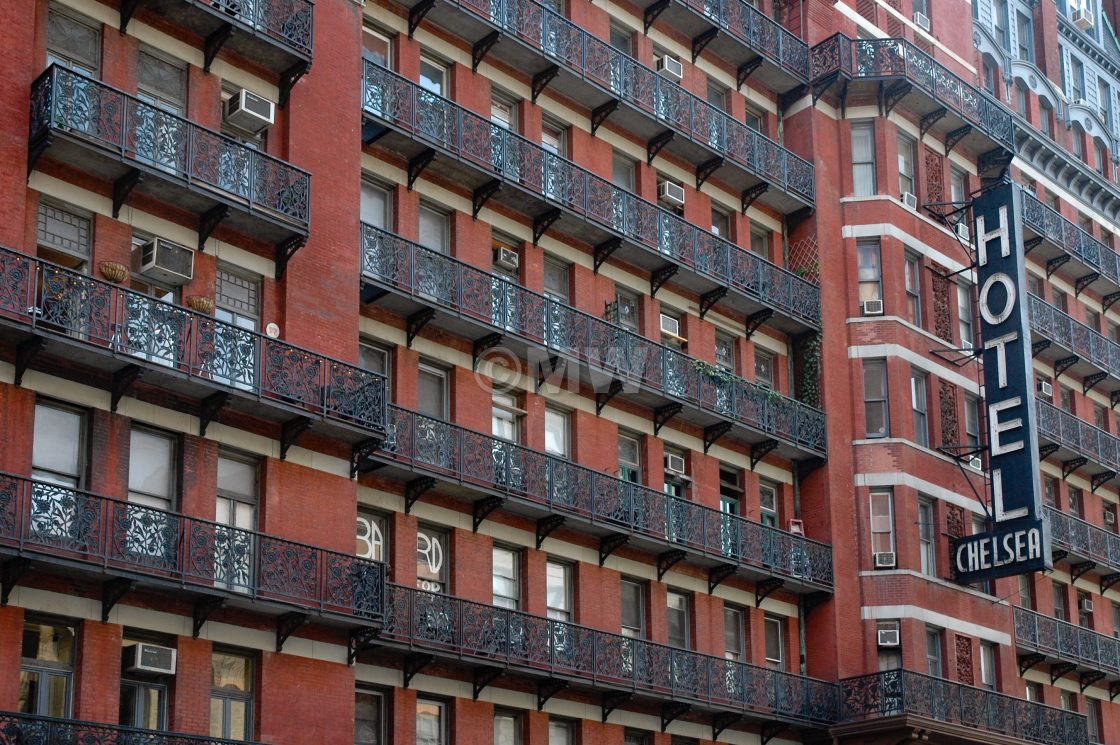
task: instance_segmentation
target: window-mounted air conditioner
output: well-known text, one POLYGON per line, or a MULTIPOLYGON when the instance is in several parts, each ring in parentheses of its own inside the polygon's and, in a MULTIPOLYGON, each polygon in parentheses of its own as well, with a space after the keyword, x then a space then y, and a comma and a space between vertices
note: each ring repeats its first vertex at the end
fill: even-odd
POLYGON ((144 276, 166 284, 177 286, 185 284, 193 278, 194 251, 184 246, 159 238, 154 238, 136 249, 134 257, 136 271, 144 276))
POLYGON ((657 67, 657 72, 662 76, 679 83, 683 78, 683 65, 680 60, 669 55, 664 55, 658 60, 657 67))
POLYGON ((1104 512, 1104 520, 1105 524, 1110 525, 1115 525, 1117 519, 1115 513, 1110 511, 1104 512))
POLYGON ((665 468, 666 472, 678 475, 685 475, 685 460, 683 456, 678 454, 665 454, 664 459, 665 468))
POLYGON ((888 569, 896 567, 896 556, 895 552, 878 552, 874 554, 874 567, 877 569, 888 569))
POLYGON ((982 460, 980 456, 976 455, 970 458, 969 463, 970 467, 978 470, 982 469, 982 460))
POLYGON ((877 643, 878 647, 886 647, 891 648, 900 646, 900 633, 897 623, 891 627, 882 627, 877 629, 877 643))
POLYGON ((518 269, 519 265, 519 256, 516 250, 504 247, 495 247, 493 251, 493 261, 495 266, 512 271, 518 269))
POLYGON ((1080 605, 1080 610, 1084 613, 1092 613, 1094 610, 1094 601, 1090 598, 1082 598, 1080 605))
POLYGON ((1053 387, 1051 383, 1046 381, 1040 381, 1038 387, 1039 392, 1044 396, 1048 397, 1052 397, 1053 393, 1053 387))
POLYGON ((1087 31, 1093 28, 1094 24, 1094 20, 1091 10, 1087 5, 1071 8, 1071 19, 1076 26, 1083 31, 1087 31))
POLYGON ((241 89, 229 99, 226 105, 225 120, 228 124, 247 132, 258 133, 271 126, 275 121, 275 103, 246 89, 241 89))
POLYGON ((910 209, 915 210, 917 209, 917 198, 912 192, 903 192, 901 199, 904 205, 910 209))
POLYGON ((957 223, 955 229, 956 235, 963 241, 967 243, 971 242, 970 230, 968 224, 963 220, 957 223))
POLYGON ((883 315, 884 310, 883 305, 883 301, 881 300, 866 300, 861 303, 861 307, 862 315, 867 316, 874 316, 883 315))
POLYGON ((669 181, 663 181, 659 184, 658 191, 658 199, 663 202, 678 207, 683 207, 685 203, 685 193, 682 186, 669 181))
POLYGON ((680 338, 680 323, 679 319, 664 314, 660 314, 660 329, 661 333, 670 336, 680 338))
POLYGON ((930 31, 930 18, 923 13, 919 12, 914 12, 913 19, 914 24, 927 33, 930 31))
POLYGON ((168 675, 176 674, 176 649, 143 642, 124 647, 122 651, 123 661, 123 667, 126 672, 168 675))

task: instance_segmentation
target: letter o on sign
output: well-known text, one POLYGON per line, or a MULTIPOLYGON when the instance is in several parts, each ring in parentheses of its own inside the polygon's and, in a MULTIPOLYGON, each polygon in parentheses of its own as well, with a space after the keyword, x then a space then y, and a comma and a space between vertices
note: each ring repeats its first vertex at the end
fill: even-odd
POLYGON ((979 296, 980 314, 988 325, 997 325, 1008 319, 1014 309, 1017 298, 1017 294, 1015 286, 1011 279, 1006 273, 1000 272, 990 276, 982 287, 979 296), (988 304, 989 293, 995 283, 1003 285, 1006 295, 1005 305, 998 314, 993 313, 988 304))

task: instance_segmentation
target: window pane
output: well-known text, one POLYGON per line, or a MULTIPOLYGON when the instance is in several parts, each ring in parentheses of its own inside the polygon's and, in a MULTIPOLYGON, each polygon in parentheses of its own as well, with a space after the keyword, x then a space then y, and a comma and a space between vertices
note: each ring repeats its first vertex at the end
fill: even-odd
POLYGON ((420 589, 435 592, 445 592, 447 558, 446 555, 447 547, 445 534, 424 528, 417 530, 417 585, 420 589))
POLYGON ((515 551, 501 547, 494 547, 492 551, 492 586, 493 604, 500 607, 514 609, 518 607, 520 594, 518 584, 518 556, 515 551))
POLYGON ((245 693, 250 691, 251 685, 251 659, 242 655, 222 653, 213 653, 212 658, 212 688, 223 689, 245 693))
POLYGON ((243 501, 255 502, 257 497, 257 465, 243 460, 220 455, 218 460, 217 479, 218 490, 225 495, 241 497, 243 501))
POLYGON ((437 702, 417 700, 416 729, 416 745, 441 745, 443 728, 442 718, 443 714, 443 705, 437 702))
POLYGON ((67 486, 78 487, 80 478, 83 417, 78 412, 37 403, 35 410, 35 419, 33 441, 33 465, 36 477, 67 486))
POLYGON ((570 568, 566 565, 553 562, 548 562, 546 570, 547 577, 546 594, 546 601, 549 617, 560 620, 569 620, 571 607, 570 594, 570 568))
POLYGON ((644 614, 644 600, 643 585, 624 579, 621 583, 621 618, 622 634, 629 637, 638 638, 644 636, 643 618, 644 614))
POLYGON ((384 699, 382 695, 377 693, 358 691, 355 698, 355 745, 383 745, 383 707, 384 699))
POLYGON ((566 413, 547 408, 545 414, 545 449, 547 453, 563 457, 567 457, 569 453, 569 438, 568 429, 569 417, 566 413))
MULTIPOLYGON (((129 492, 157 498, 169 502, 173 494, 175 478, 174 469, 174 441, 171 437, 141 429, 133 428, 131 432, 131 439, 129 457, 129 492)), ((171 506, 168 504, 152 506, 171 506)))
POLYGON ((765 622, 765 650, 766 658, 768 662, 780 664, 783 659, 783 653, 782 624, 781 620, 773 617, 766 617, 765 622))

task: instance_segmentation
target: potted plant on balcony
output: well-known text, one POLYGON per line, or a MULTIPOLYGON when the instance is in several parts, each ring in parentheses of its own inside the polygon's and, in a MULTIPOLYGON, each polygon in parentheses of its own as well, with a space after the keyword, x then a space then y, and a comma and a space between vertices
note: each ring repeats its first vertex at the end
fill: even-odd
POLYGON ((118 284, 122 283, 128 279, 129 273, 128 267, 118 262, 110 261, 101 261, 98 266, 100 272, 108 281, 118 284))
POLYGON ((186 298, 186 303, 189 308, 203 314, 212 315, 215 308, 215 302, 213 298, 207 296, 197 295, 193 295, 186 298))

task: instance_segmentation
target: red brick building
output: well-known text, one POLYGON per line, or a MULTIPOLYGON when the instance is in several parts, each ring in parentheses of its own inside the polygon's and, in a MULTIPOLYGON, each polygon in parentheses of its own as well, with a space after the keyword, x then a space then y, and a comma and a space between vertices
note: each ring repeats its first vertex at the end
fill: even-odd
POLYGON ((810 742, 1033 742, 1061 745, 1120 740, 1120 537, 1117 533, 1120 377, 1120 259, 1116 258, 1117 8, 1084 0, 657 1, 647 5, 583 0, 13 0, 2 4, 0 266, 0 733, 11 742, 95 741, 552 745, 810 742), (964 587, 951 580, 950 541, 983 529, 988 490, 968 206, 972 194, 1007 177, 1022 186, 1043 479, 1055 571, 964 587))

